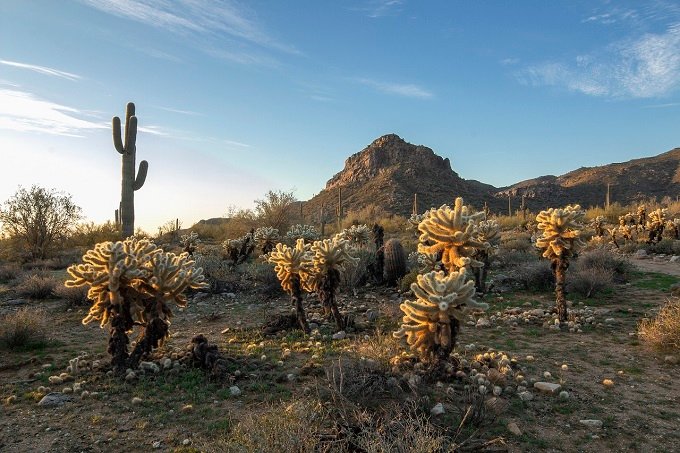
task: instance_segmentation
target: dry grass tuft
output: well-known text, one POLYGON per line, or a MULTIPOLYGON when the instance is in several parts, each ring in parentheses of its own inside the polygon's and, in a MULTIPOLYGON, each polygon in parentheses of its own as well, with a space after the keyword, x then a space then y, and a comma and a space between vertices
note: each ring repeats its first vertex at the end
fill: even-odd
POLYGON ((641 322, 638 327, 638 336, 656 349, 673 349, 680 350, 680 298, 674 298, 666 303, 661 309, 656 317, 652 319, 646 319, 641 322))
POLYGON ((52 296, 58 284, 55 278, 44 272, 39 272, 30 274, 23 278, 15 288, 16 291, 19 296, 39 300, 46 299, 52 296))
POLYGON ((0 265, 0 283, 6 283, 11 281, 15 279, 21 275, 21 268, 17 264, 13 264, 4 264, 0 265))
POLYGON ((46 341, 47 319, 45 312, 41 309, 22 308, 12 313, 3 316, 0 320, 0 345, 8 349, 23 348, 41 344, 46 341))
POLYGON ((67 287, 63 285, 57 285, 53 292, 54 296, 60 299, 67 301, 68 305, 73 306, 83 306, 90 305, 91 301, 87 298, 88 289, 86 286, 74 287, 67 287))

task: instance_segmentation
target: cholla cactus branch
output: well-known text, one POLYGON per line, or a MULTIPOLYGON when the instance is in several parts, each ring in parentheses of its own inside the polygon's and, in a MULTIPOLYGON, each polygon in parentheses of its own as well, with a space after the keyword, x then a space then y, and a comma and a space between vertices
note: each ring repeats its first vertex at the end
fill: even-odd
POLYGON ((272 250, 280 238, 279 231, 278 229, 271 227, 261 227, 254 231, 254 239, 256 243, 260 248, 263 255, 265 255, 272 251, 272 250))
POLYGON ((556 283, 555 288, 557 314, 560 322, 567 322, 567 314, 566 298, 564 292, 565 274, 569 264, 569 260, 577 253, 578 249, 584 245, 580 238, 581 223, 585 215, 585 213, 578 204, 560 209, 551 208, 545 211, 541 211, 537 216, 538 227, 542 234, 536 241, 536 246, 544 251, 542 256, 551 260, 556 283))
POLYGON ((418 352, 424 360, 446 360, 454 348, 456 338, 461 322, 470 308, 481 309, 487 309, 488 305, 474 300, 475 290, 473 280, 465 281, 465 271, 461 270, 447 275, 441 271, 437 272, 433 271, 417 277, 417 281, 411 285, 411 289, 416 297, 416 301, 408 300, 401 304, 399 308, 404 312, 403 323, 400 329, 392 335, 398 338, 405 337, 411 349, 418 352))
POLYGON ((477 291, 483 293, 487 291, 486 282, 488 272, 491 266, 490 253, 499 240, 500 227, 496 220, 481 220, 476 226, 476 240, 481 243, 486 243, 490 245, 489 247, 476 249, 475 258, 479 261, 483 263, 483 266, 473 268, 475 277, 475 284, 477 291))
POLYGON ((110 326, 109 352, 113 355, 112 363, 118 372, 137 365, 142 356, 158 346, 167 335, 169 322, 173 312, 167 304, 173 302, 180 306, 186 306, 186 298, 183 292, 188 288, 198 289, 207 287, 201 268, 196 268, 186 253, 179 255, 165 252, 149 241, 130 238, 123 241, 99 243, 83 256, 83 264, 73 265, 67 269, 72 279, 65 282, 66 287, 75 287, 89 285, 88 298, 94 302, 83 322, 100 321, 100 327, 110 326), (136 323, 146 329, 130 356, 127 350, 128 334, 136 323))
POLYGON ((418 251, 424 254, 442 254, 442 262, 449 272, 464 268, 484 266, 484 264, 472 258, 478 248, 489 248, 489 243, 478 242, 475 238, 476 230, 475 223, 484 216, 483 212, 473 214, 469 212, 469 208, 463 205, 463 198, 457 197, 453 209, 445 205, 437 209, 433 209, 428 212, 418 227, 420 233, 418 251))

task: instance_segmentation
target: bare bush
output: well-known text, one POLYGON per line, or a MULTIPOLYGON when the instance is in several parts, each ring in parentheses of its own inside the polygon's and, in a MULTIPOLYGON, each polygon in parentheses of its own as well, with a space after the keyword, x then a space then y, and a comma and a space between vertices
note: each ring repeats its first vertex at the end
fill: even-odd
POLYGON ((17 278, 21 275, 21 268, 16 264, 10 263, 8 264, 4 264, 0 265, 0 283, 7 283, 17 278))
POLYGON ((567 282, 567 287, 568 291, 577 293, 586 298, 589 298, 598 293, 611 288, 613 281, 613 271, 599 266, 588 267, 582 266, 577 266, 569 275, 567 282))
POLYGON ((580 269, 601 269, 611 271, 614 281, 622 283, 627 281, 633 269, 632 265, 626 257, 603 248, 598 248, 591 251, 586 252, 580 255, 575 261, 575 265, 580 269))
POLYGON ((23 348, 41 344, 46 341, 47 323, 47 318, 45 312, 41 309, 34 309, 26 307, 12 313, 5 315, 0 318, 0 345, 8 349, 19 348, 23 348))
POLYGON ((638 325, 638 336, 653 347, 657 349, 673 349, 680 350, 680 298, 675 298, 670 300, 662 307, 657 316, 652 319, 645 319, 638 325))
POLYGON ((376 255, 375 251, 362 248, 357 248, 352 251, 352 255, 359 260, 354 265, 350 264, 345 272, 341 275, 341 290, 345 292, 350 292, 367 283, 373 274, 374 267, 376 264, 376 255))
POLYGON ((280 283, 273 266, 269 264, 254 262, 248 264, 243 267, 242 271, 246 278, 253 282, 255 287, 256 287, 262 292, 276 297, 282 294, 280 283))
POLYGON ((55 278, 54 278, 45 272, 40 272, 36 273, 32 273, 21 279, 21 280, 15 288, 18 296, 41 300, 51 297, 58 283, 55 278))
POLYGON ((390 378, 386 373, 387 369, 384 364, 373 360, 339 359, 326 369, 326 376, 330 386, 334 393, 363 408, 375 408, 381 405, 384 401, 401 393, 397 378, 390 378))
POLYGON ((541 260, 519 264, 508 272, 509 276, 520 283, 526 290, 541 291, 552 289, 554 286, 555 279, 549 262, 541 260))
POLYGON ((57 285, 53 292, 54 296, 60 299, 64 300, 71 306, 85 306, 91 303, 87 296, 89 290, 85 287, 67 287, 63 285, 57 285))

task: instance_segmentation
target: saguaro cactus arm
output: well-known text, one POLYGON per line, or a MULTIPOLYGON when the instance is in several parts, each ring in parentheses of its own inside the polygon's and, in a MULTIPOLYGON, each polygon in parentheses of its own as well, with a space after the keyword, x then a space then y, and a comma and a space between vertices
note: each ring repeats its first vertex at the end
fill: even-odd
POLYGON ((133 191, 139 190, 144 184, 147 175, 148 167, 148 163, 146 160, 142 160, 140 163, 137 175, 132 185, 133 191))

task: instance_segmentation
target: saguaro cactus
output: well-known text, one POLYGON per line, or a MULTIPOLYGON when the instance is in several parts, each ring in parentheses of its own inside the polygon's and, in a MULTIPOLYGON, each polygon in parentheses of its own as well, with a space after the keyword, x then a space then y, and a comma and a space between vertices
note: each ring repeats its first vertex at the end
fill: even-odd
POLYGON ((145 181, 148 169, 148 162, 144 160, 141 161, 136 178, 135 174, 137 120, 135 113, 135 105, 131 102, 127 104, 126 112, 125 131, 124 143, 121 137, 121 123, 119 117, 113 117, 112 121, 113 139, 115 148, 122 156, 122 184, 120 208, 119 212, 122 229, 122 237, 126 238, 134 235, 134 191, 139 190, 143 185, 145 181))

